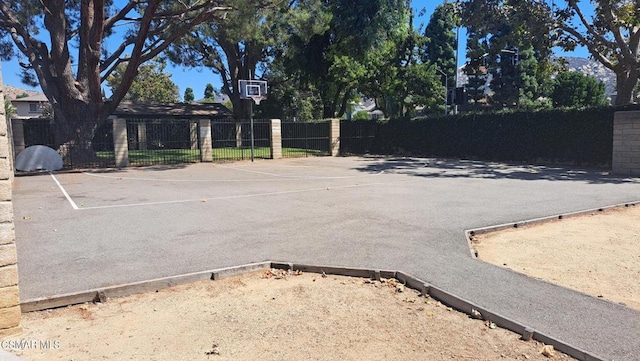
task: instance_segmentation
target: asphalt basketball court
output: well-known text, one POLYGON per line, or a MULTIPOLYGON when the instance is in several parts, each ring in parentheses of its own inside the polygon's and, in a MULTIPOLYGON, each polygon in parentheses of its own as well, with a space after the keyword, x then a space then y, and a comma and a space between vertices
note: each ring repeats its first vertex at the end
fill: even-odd
POLYGON ((25 300, 268 260, 337 266, 402 270, 432 284, 596 354, 623 360, 640 353, 639 313, 471 259, 463 230, 640 200, 639 180, 615 177, 599 171, 425 158, 321 157, 229 163, 209 163, 49 174, 16 178, 14 202, 21 296, 25 300))

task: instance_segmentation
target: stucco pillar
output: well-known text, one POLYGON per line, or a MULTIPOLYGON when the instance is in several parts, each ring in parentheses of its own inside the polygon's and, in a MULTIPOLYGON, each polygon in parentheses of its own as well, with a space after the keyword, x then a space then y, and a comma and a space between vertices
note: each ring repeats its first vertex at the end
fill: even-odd
POLYGON ((199 137, 200 141, 199 148, 202 162, 209 162, 213 161, 212 142, 211 120, 199 120, 197 124, 199 131, 199 137))
POLYGON ((237 123, 235 124, 236 134, 236 146, 237 148, 241 148, 242 146, 242 125, 241 123, 237 123))
POLYGON ((199 145, 198 138, 199 126, 199 122, 191 122, 189 123, 190 129, 190 143, 191 149, 198 149, 199 145))
POLYGON ((115 158, 115 167, 126 167, 129 165, 128 156, 128 151, 127 130, 126 119, 118 118, 113 118, 113 135, 115 158))
POLYGON ((331 156, 338 156, 340 148, 340 119, 330 119, 330 143, 329 147, 331 156))
MULTIPOLYGON (((147 135, 147 129, 146 122, 142 122, 137 124, 138 136, 138 150, 147 150, 148 148, 147 135)), ((125 128, 126 126, 126 121, 125 123, 125 128)))
POLYGON ((271 158, 274 159, 282 159, 282 152, 281 119, 270 119, 271 127, 271 140, 270 138, 271 158))
POLYGON ((11 137, 13 142, 14 156, 15 156, 23 150, 25 149, 24 127, 22 119, 11 119, 11 137))
MULTIPOLYGON (((21 316, 18 281, 17 258, 13 219, 12 196, 12 177, 13 171, 10 160, 10 151, 8 135, 8 125, 5 114, 4 106, 0 106, 0 337, 20 332, 20 326, 21 316)), ((4 98, 0 64, 0 104, 4 104, 4 98)))

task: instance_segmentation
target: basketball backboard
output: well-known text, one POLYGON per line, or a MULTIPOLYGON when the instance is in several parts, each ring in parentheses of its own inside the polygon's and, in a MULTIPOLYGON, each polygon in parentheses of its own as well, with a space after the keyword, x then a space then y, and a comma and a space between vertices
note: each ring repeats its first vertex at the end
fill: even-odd
POLYGON ((240 99, 250 99, 254 100, 258 105, 261 100, 267 99, 267 82, 260 80, 239 80, 240 99))

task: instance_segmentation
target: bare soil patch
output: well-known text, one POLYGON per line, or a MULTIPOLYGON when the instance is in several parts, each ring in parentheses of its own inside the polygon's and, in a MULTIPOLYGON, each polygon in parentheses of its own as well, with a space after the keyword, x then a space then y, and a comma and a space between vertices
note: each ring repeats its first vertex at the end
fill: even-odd
POLYGON ((481 260, 588 294, 622 304, 640 311, 640 230, 640 205, 624 208, 620 208, 539 224, 479 235, 471 242, 481 260))
MULTIPOLYGON (((310 273, 281 275, 266 271, 215 281, 204 281, 111 300, 103 304, 87 304, 25 314, 23 320, 24 333, 3 340, 5 350, 35 360, 313 360, 547 360, 542 353, 543 345, 534 341, 521 341, 518 335, 481 320, 475 320, 413 290, 404 287, 393 280, 382 282, 339 276, 324 276, 310 273), (7 350, 8 341, 50 341, 51 347, 37 347, 7 350)), ((566 360, 568 356, 555 352, 554 360, 566 360)))

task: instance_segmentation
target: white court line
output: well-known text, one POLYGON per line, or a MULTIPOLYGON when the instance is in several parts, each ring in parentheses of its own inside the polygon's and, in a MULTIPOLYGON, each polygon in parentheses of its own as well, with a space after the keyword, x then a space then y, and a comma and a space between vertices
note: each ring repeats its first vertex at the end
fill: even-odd
POLYGON ((209 201, 224 200, 250 198, 268 196, 312 192, 325 190, 353 188, 401 183, 414 181, 418 180, 401 180, 403 181, 369 183, 365 184, 343 185, 345 186, 325 187, 311 188, 296 190, 252 194, 228 196, 193 199, 169 201, 163 201, 142 203, 138 203, 115 205, 75 208, 77 210, 94 210, 131 207, 147 206, 184 203, 209 201))
POLYGON ((384 173, 384 170, 374 174, 361 175, 353 176, 299 176, 281 175, 273 173, 264 172, 253 170, 231 167, 220 167, 222 168, 257 174, 266 175, 279 178, 288 179, 349 179, 354 178, 374 176, 379 175, 384 173))
POLYGON ((94 177, 109 179, 131 180, 144 181, 171 182, 203 182, 207 183, 226 182, 255 182, 278 181, 290 181, 304 179, 310 180, 343 179, 348 179, 370 177, 380 175, 384 173, 384 171, 372 174, 349 176, 293 176, 281 175, 264 172, 247 170, 229 167, 220 167, 222 168, 247 172, 271 176, 276 178, 252 179, 189 179, 162 179, 154 178, 134 177, 110 176, 88 172, 83 172, 83 174, 94 177))
POLYGON ((56 178, 53 173, 49 173, 62 192, 63 194, 71 205, 74 210, 78 210, 80 209, 72 199, 69 194, 68 194, 64 188, 56 178))

